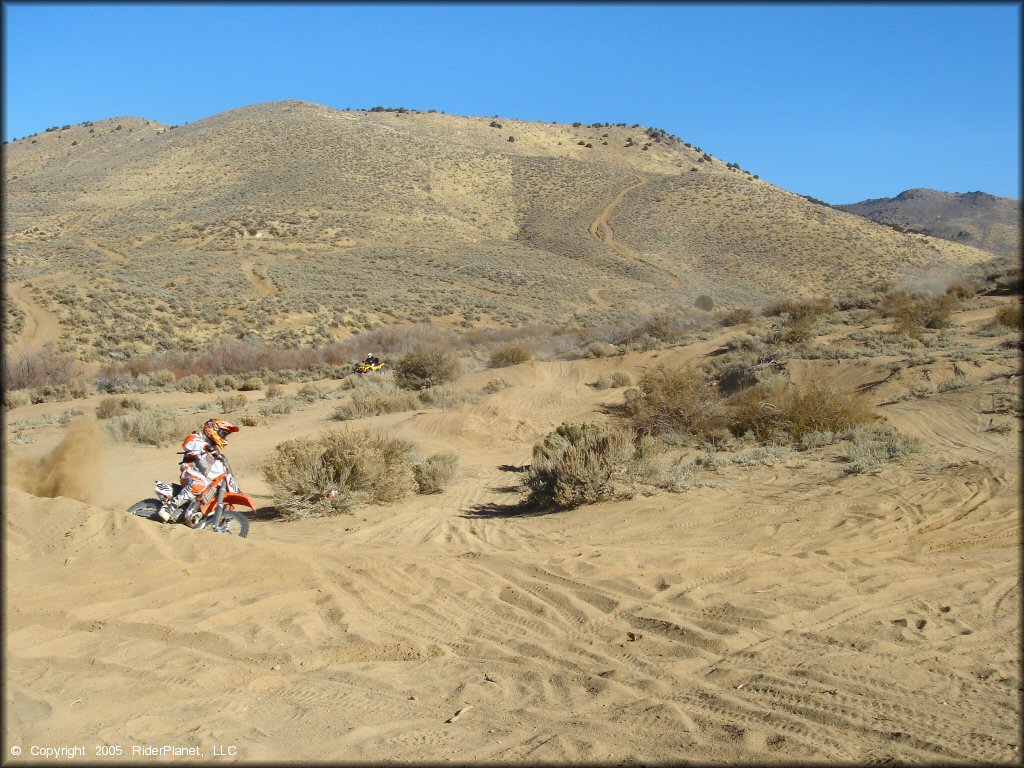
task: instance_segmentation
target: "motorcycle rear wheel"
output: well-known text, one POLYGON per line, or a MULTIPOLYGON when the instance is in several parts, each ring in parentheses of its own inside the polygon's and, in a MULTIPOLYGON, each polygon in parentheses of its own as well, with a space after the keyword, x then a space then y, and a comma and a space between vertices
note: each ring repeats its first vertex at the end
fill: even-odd
POLYGON ((224 510, 221 514, 221 522, 216 528, 211 525, 206 526, 207 529, 222 533, 235 534, 242 538, 247 537, 249 529, 249 520, 242 514, 232 510, 224 510))
POLYGON ((160 502, 155 499, 145 499, 134 504, 127 509, 128 513, 154 520, 159 520, 157 513, 161 506, 160 502))

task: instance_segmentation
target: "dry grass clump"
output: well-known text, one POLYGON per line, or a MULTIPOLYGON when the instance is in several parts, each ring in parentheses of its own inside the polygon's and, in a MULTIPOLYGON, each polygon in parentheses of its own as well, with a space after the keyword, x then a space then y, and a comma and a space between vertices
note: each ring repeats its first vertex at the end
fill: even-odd
POLYGON ((190 393, 196 393, 201 392, 210 393, 216 391, 216 386, 212 376, 201 376, 197 374, 193 374, 182 378, 177 381, 177 386, 179 390, 190 393))
POLYGON ((395 383, 401 388, 411 390, 422 390, 456 380, 459 373, 458 362, 453 353, 444 349, 419 347, 402 356, 395 365, 394 374, 395 383))
POLYGON ((946 288, 946 293, 953 296, 959 300, 963 300, 972 298, 977 294, 973 287, 961 280, 955 280, 946 288))
POLYGON ((489 359, 489 365, 493 368, 500 368, 514 365, 528 361, 532 358, 532 354, 524 346, 517 344, 502 346, 492 352, 489 359))
POLYGON ((844 474, 876 474, 892 459, 924 450, 922 443, 889 427, 883 427, 874 429, 857 428, 848 430, 842 437, 850 443, 843 458, 848 464, 844 470, 844 474))
POLYGON ((496 378, 488 381, 481 389, 481 391, 487 394, 493 394, 504 390, 512 386, 507 380, 500 378, 496 378))
POLYGON ((655 435, 669 433, 679 433, 698 436, 714 430, 719 424, 722 416, 722 401, 715 383, 707 380, 694 369, 672 369, 661 366, 642 377, 637 388, 625 391, 625 413, 641 433, 655 435))
POLYGON ((438 493, 450 486, 457 476, 458 470, 458 454, 449 451, 432 455, 423 461, 413 465, 413 473, 420 494, 431 494, 438 493))
POLYGON ((958 299, 950 293, 939 296, 915 295, 902 291, 889 292, 880 302, 878 309, 883 316, 894 318, 896 333, 905 333, 912 338, 921 339, 923 329, 942 329, 950 326, 952 312, 958 304, 958 299))
POLYGON ((999 308, 995 315, 995 320, 997 324, 1020 331, 1024 331, 1024 311, 1019 303, 1005 305, 999 308))
POLYGON ((236 394, 234 395, 227 395, 220 397, 217 401, 219 408, 222 413, 230 413, 244 407, 248 403, 248 399, 243 394, 236 394))
POLYGON ((369 388, 354 391, 350 401, 338 407, 331 418, 337 420, 348 420, 397 412, 412 410, 422 407, 420 397, 416 392, 401 391, 394 387, 388 388, 369 388))
POLYGON ((744 389, 732 397, 729 403, 729 429, 738 436, 750 432, 761 441, 800 441, 811 433, 839 432, 872 422, 875 418, 868 403, 855 393, 849 392, 828 381, 816 381, 801 385, 793 384, 778 376, 755 386, 744 389))
POLYGON ((299 437, 278 445, 263 466, 263 475, 273 490, 274 501, 285 517, 293 519, 349 513, 363 504, 387 504, 398 500, 414 492, 417 487, 414 471, 414 445, 409 441, 362 431, 328 431, 317 438, 299 437))
POLYGON ((786 315, 793 321, 805 319, 815 319, 824 314, 832 314, 835 310, 834 301, 830 298, 820 298, 812 300, 801 300, 787 299, 774 302, 766 307, 763 311, 763 315, 767 317, 786 315))
POLYGON ((632 375, 625 371, 614 371, 600 376, 593 385, 596 389, 601 390, 631 386, 635 383, 632 375))
POLYGON ((140 399, 132 397, 108 397, 103 399, 96 408, 96 418, 102 420, 111 418, 125 413, 131 411, 140 411, 144 409, 144 404, 140 399))
POLYGON ((524 485, 530 492, 523 505, 533 507, 567 509, 606 500, 633 497, 637 483, 649 479, 654 472, 651 456, 653 443, 648 439, 637 440, 636 434, 629 428, 594 422, 581 423, 564 423, 545 437, 542 443, 534 445, 532 462, 524 485))
POLYGON ((115 438, 123 441, 158 446, 183 439, 195 426, 191 418, 172 412, 150 408, 133 409, 107 419, 106 428, 115 438))
POLYGON ((719 325, 723 327, 731 327, 736 325, 740 325, 752 322, 755 317, 754 312, 747 308, 737 308, 724 312, 718 319, 719 325))
POLYGON ((618 347, 608 342, 598 340, 587 344, 583 351, 587 357, 594 358, 602 358, 617 354, 620 352, 618 347))

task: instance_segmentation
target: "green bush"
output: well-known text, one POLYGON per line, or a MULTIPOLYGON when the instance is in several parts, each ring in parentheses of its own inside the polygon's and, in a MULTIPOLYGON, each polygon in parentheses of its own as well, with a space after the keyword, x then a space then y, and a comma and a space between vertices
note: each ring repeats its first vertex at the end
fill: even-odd
POLYGON ((410 390, 422 390, 453 381, 457 378, 459 371, 458 362, 452 353, 445 350, 419 347, 411 351, 399 359, 395 367, 394 380, 399 387, 410 390))
POLYGON ((411 442, 362 431, 341 431, 328 431, 315 439, 304 437, 287 441, 278 445, 263 466, 263 475, 273 490, 274 501, 286 518, 314 517, 348 513, 367 503, 384 504, 396 501, 412 493, 417 487, 413 469, 414 449, 411 442))

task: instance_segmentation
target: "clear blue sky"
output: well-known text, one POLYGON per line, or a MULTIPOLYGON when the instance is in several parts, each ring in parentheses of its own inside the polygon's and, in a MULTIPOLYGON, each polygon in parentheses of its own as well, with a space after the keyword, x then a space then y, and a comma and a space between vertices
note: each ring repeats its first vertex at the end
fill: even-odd
POLYGON ((300 99, 338 108, 384 106, 553 122, 627 122, 660 128, 793 192, 839 204, 892 195, 913 187, 1020 197, 1020 3, 910 4, 467 3, 335 4, 154 3, 122 4, 4 2, 4 139, 20 138, 53 126, 117 116, 137 116, 172 124, 196 121, 223 111, 263 101, 300 99))

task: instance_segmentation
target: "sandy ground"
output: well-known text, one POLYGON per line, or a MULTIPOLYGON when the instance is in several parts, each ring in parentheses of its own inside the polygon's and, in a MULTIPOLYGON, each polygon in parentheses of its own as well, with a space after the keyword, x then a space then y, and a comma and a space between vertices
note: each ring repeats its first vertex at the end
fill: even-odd
MULTIPOLYGON (((1005 432, 988 431, 993 382, 878 407, 885 420, 928 443, 931 450, 890 463, 877 475, 844 475, 833 445, 812 459, 764 467, 725 467, 709 486, 543 515, 513 515, 514 485, 535 441, 563 420, 598 417, 602 405, 621 401, 621 391, 588 387, 602 373, 698 359, 721 341, 683 349, 565 363, 530 362, 499 372, 513 386, 473 404, 364 419, 359 424, 414 439, 425 451, 455 450, 462 476, 444 492, 337 518, 285 523, 256 517, 244 541, 126 516, 128 503, 150 495, 153 479, 172 479, 175 449, 113 444, 90 419, 38 429, 35 444, 6 444, 4 744, 23 748, 11 765, 30 759, 30 748, 82 747, 90 760, 102 745, 121 746, 124 761, 141 759, 132 749, 168 745, 201 752, 183 761, 602 762, 606 761, 799 762, 1018 762, 1021 754, 1019 424, 1005 432)), ((258 466, 280 440, 331 427, 333 400, 233 435, 230 448, 238 478, 262 505, 270 502, 258 466)), ((885 379, 881 365, 854 359, 831 364, 852 383, 885 379)), ((23 407, 10 415, 23 418, 64 411, 68 403, 23 407)), ((149 402, 199 402, 211 395, 143 395, 149 402)), ((461 387, 481 387, 495 371, 463 375, 461 387)), ((90 413, 98 399, 74 403, 90 413)), ((813 375, 813 360, 793 375, 813 375)))

